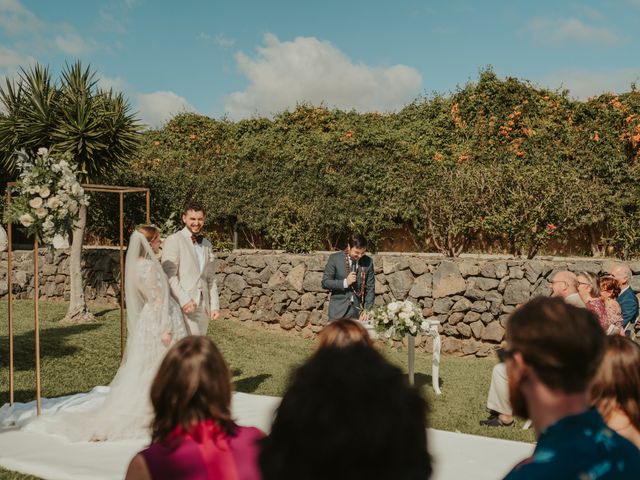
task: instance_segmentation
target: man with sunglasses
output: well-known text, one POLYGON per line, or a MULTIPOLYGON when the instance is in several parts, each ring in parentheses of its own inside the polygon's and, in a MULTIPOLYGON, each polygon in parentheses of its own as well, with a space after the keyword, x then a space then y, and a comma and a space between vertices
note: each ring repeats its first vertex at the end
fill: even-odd
POLYGON ((621 291, 617 298, 622 314, 622 326, 628 336, 629 336, 635 324, 639 310, 639 303, 635 293, 630 287, 630 282, 632 273, 628 265, 621 263, 615 263, 610 269, 610 273, 618 283, 621 291))

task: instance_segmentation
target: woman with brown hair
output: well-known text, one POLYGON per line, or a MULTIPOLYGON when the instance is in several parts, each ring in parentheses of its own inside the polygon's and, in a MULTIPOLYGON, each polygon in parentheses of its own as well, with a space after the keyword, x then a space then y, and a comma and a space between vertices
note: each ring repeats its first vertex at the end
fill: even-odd
POLYGON ((316 350, 320 350, 327 347, 344 348, 351 345, 358 344, 371 347, 373 344, 369 335, 365 327, 358 321, 348 318, 340 318, 326 325, 320 333, 318 339, 316 350))
POLYGON ((155 413, 152 425, 152 442, 150 446, 135 456, 130 464, 125 480, 171 480, 208 478, 222 480, 257 480, 261 479, 257 465, 258 447, 257 442, 265 435, 255 427, 241 427, 235 424, 231 416, 231 376, 223 358, 216 346, 209 338, 201 336, 190 336, 183 339, 170 349, 162 363, 151 387, 151 399, 155 413))
POLYGON ((620 286, 615 278, 608 276, 604 276, 599 280, 600 291, 600 295, 604 303, 608 324, 604 331, 609 335, 623 335, 622 322, 622 315, 620 305, 616 300, 620 292, 620 286))
POLYGON ((597 408, 607 424, 610 428, 629 440, 640 449, 640 346, 624 336, 607 336, 605 354, 591 387, 591 401, 597 408))

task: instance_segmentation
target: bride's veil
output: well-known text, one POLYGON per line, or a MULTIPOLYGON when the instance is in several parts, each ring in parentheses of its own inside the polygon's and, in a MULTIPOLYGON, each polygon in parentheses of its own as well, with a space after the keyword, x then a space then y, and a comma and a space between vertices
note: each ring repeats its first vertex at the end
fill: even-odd
POLYGON ((134 231, 131 236, 127 250, 125 265, 125 274, 124 278, 126 309, 127 309, 127 329, 129 333, 135 331, 136 323, 140 317, 140 313, 144 305, 145 300, 138 287, 136 279, 140 276, 139 268, 141 263, 140 259, 146 258, 151 259, 155 259, 154 253, 144 235, 137 231, 134 231))

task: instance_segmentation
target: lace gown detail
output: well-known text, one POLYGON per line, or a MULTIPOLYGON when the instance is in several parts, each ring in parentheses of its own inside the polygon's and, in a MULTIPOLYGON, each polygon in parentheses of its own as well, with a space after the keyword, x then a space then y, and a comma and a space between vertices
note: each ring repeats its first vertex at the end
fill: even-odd
MULTIPOLYGON (((169 331, 172 335, 171 345, 187 335, 182 315, 178 305, 171 299, 166 278, 157 260, 139 257, 136 261, 134 278, 128 278, 128 282, 134 281, 138 304, 143 307, 131 318, 127 318, 128 334, 123 360, 109 387, 95 387, 91 392, 51 399, 43 399, 43 414, 36 419, 34 402, 27 404, 4 405, 0 410, 0 422, 4 425, 15 425, 26 430, 59 435, 74 441, 97 441, 132 438, 144 438, 149 436, 149 427, 153 414, 149 396, 151 383, 168 348, 161 341, 163 334, 169 331)), ((127 285, 127 306, 129 310, 129 293, 134 285, 127 285)))

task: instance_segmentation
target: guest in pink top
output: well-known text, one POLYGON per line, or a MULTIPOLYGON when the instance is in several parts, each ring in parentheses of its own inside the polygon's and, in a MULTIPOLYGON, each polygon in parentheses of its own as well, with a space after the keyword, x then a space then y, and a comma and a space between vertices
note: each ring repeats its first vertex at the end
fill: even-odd
POLYGON ((616 300, 620 292, 620 287, 617 281, 612 276, 605 276, 600 279, 601 298, 603 299, 608 320, 608 325, 605 329, 606 335, 624 335, 622 327, 622 315, 620 305, 616 300))
POLYGON ((152 424, 152 442, 150 446, 136 455, 130 463, 125 480, 261 480, 257 463, 259 448, 258 443, 265 435, 254 427, 240 427, 230 418, 231 388, 230 374, 222 356, 212 341, 205 336, 190 336, 178 341, 167 353, 151 386, 151 399, 155 414, 152 424))

